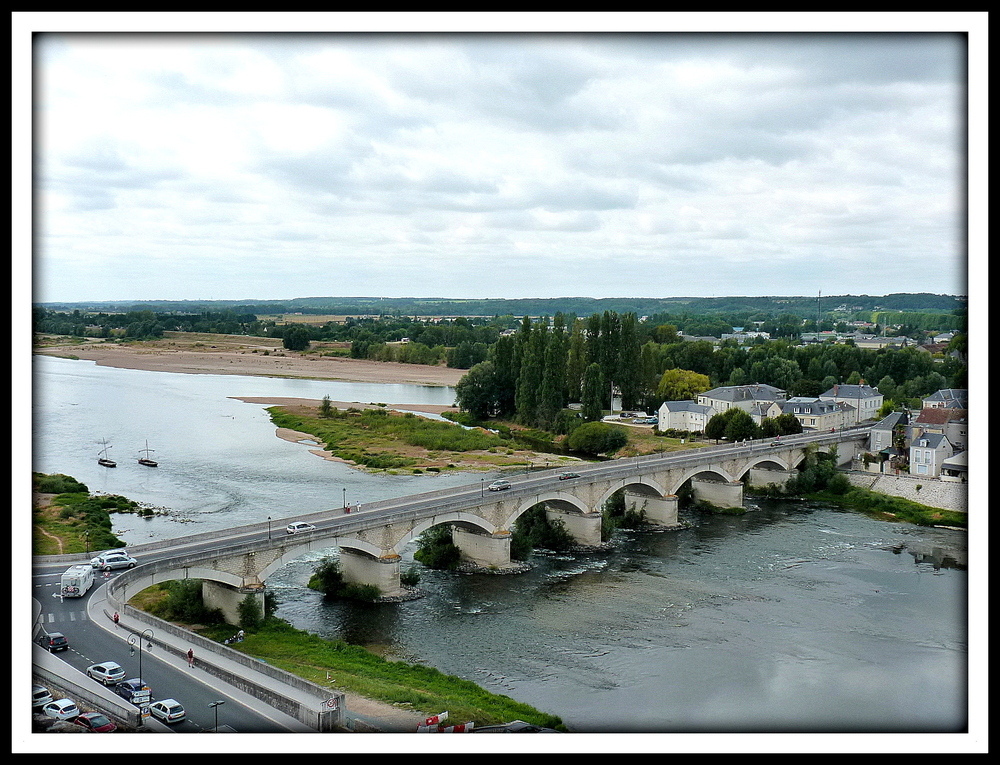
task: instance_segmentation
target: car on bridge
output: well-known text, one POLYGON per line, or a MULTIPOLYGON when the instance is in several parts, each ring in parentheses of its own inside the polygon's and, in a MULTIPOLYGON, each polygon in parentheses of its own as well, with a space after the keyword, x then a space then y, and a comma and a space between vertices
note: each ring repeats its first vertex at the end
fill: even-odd
POLYGON ((126 553, 110 551, 99 555, 91 560, 92 568, 104 571, 125 568, 131 569, 137 565, 137 560, 126 553))
POLYGON ((493 482, 486 488, 491 491, 499 491, 506 490, 511 488, 510 482, 504 479, 500 479, 493 482))
POLYGON ((89 666, 86 671, 87 676, 101 682, 105 685, 114 685, 125 678, 125 670, 118 664, 114 662, 108 661, 89 666))
POLYGON ((296 522, 286 526, 286 534, 295 534, 315 530, 316 527, 312 524, 304 522, 296 522))
POLYGON ((120 681, 115 687, 115 692, 120 696, 134 705, 140 707, 148 706, 151 700, 151 688, 138 678, 120 681))
POLYGON ((174 699, 169 698, 153 702, 148 708, 152 716, 165 723, 171 724, 183 721, 186 716, 185 710, 181 704, 174 699))
POLYGON ((68 649, 69 645, 68 639, 61 632, 43 633, 37 639, 38 644, 52 653, 68 649))
POLYGON ((573 472, 564 472, 559 475, 559 480, 567 480, 580 477, 580 474, 573 472))

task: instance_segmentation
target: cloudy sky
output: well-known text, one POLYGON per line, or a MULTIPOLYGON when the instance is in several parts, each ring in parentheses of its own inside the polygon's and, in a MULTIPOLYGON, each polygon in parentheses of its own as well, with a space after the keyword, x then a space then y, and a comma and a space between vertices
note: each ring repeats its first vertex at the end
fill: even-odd
POLYGON ((70 32, 37 35, 34 45, 34 300, 277 299, 307 296, 431 296, 469 298, 761 295, 915 292, 966 294, 966 52, 964 35, 947 33, 645 34, 87 34, 70 32))

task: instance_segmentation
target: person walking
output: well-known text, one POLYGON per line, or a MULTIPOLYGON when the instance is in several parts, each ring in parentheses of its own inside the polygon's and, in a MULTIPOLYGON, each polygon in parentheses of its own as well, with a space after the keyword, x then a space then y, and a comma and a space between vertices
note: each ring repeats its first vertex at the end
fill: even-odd
POLYGON ((194 654, 193 649, 189 648, 187 655, 188 663, 189 667, 194 667, 194 654))
POLYGON ((113 621, 116 627, 117 628, 119 624, 119 613, 115 612, 113 616, 113 621))

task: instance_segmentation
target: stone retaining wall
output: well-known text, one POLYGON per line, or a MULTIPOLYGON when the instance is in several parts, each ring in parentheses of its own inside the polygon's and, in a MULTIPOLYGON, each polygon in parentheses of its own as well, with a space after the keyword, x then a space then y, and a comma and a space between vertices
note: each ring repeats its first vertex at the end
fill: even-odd
POLYGON ((906 475, 893 475, 875 474, 859 471, 845 473, 852 485, 864 488, 887 495, 900 497, 931 507, 962 512, 967 512, 968 504, 968 485, 964 483, 951 482, 906 475))

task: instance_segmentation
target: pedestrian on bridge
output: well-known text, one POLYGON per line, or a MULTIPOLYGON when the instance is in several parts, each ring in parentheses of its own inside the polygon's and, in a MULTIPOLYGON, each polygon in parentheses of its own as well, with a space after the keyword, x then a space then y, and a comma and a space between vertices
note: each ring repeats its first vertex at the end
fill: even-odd
POLYGON ((119 624, 119 613, 115 612, 112 618, 114 623, 116 627, 117 628, 119 624))
POLYGON ((187 655, 188 663, 189 667, 194 667, 194 653, 192 648, 189 648, 187 655))

